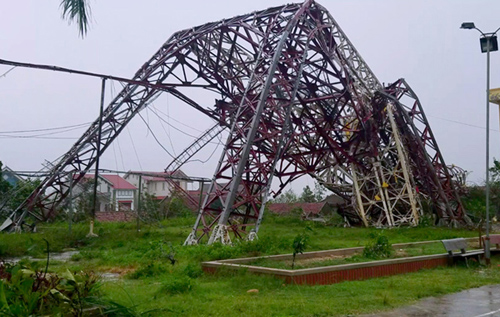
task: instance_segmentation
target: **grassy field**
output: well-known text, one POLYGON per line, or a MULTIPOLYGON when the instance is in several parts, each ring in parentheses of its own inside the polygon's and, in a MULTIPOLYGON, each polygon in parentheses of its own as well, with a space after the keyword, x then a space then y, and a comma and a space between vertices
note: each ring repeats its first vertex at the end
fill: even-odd
MULTIPOLYGON (((390 243, 407 242, 477 236, 477 232, 444 228, 402 228, 381 230, 373 229, 332 227, 321 224, 302 222, 292 218, 267 217, 261 228, 259 239, 253 242, 237 243, 233 246, 205 245, 183 247, 182 243, 187 236, 193 222, 193 218, 177 218, 153 225, 142 225, 141 232, 137 231, 134 223, 115 223, 97 224, 95 231, 99 234, 99 238, 86 238, 89 226, 82 224, 73 225, 73 234, 68 233, 67 225, 62 223, 42 225, 37 234, 3 234, 0 240, 0 257, 23 256, 43 257, 46 247, 45 238, 49 241, 51 251, 56 252, 74 248, 80 251, 67 262, 50 261, 50 271, 61 272, 67 268, 72 271, 91 270, 101 273, 114 273, 120 276, 111 280, 104 279, 101 286, 104 293, 112 300, 135 309, 139 313, 158 308, 150 315, 194 315, 221 316, 225 315, 280 316, 315 316, 348 315, 375 312, 409 304, 423 297, 440 295, 489 284, 500 283, 500 259, 494 259, 491 268, 480 267, 468 268, 463 267, 441 268, 397 276, 323 286, 284 285, 283 280, 241 272, 221 272, 216 275, 205 275, 201 270, 201 261, 250 256, 291 253, 293 240, 296 235, 305 231, 307 225, 311 230, 306 230, 309 236, 308 251, 360 246, 367 244, 377 235, 382 234, 388 237, 390 243), (251 289, 258 289, 259 293, 246 293, 251 289), (171 264, 172 257, 176 262, 171 264)), ((41 260, 34 263, 42 268, 46 264, 41 260)))

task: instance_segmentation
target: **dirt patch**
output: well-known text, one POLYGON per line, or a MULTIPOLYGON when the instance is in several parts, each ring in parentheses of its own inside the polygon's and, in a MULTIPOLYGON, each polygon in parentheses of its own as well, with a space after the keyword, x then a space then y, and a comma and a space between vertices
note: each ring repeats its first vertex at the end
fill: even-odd
POLYGON ((127 266, 129 267, 112 267, 100 268, 101 276, 105 279, 116 279, 124 277, 127 274, 136 270, 136 267, 132 266, 127 266))
MULTIPOLYGON (((348 256, 342 255, 330 255, 319 257, 310 258, 302 259, 296 259, 295 263, 297 264, 295 265, 307 265, 313 263, 325 261, 330 260, 335 260, 348 258, 358 254, 360 253, 355 253, 348 256)), ((291 259, 289 262, 291 266, 292 261, 291 259)))
POLYGON ((409 256, 407 250, 403 249, 398 249, 396 250, 395 251, 395 257, 405 257, 409 256))

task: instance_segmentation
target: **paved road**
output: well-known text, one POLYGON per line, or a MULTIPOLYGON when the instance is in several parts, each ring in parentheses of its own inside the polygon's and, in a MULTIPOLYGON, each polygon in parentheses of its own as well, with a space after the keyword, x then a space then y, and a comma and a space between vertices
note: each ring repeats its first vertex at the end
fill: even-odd
POLYGON ((413 317, 436 316, 471 317, 483 317, 500 316, 500 285, 491 285, 464 291, 459 293, 438 297, 428 298, 420 301, 413 305, 399 308, 393 311, 365 316, 374 316, 391 317, 402 316, 413 317))

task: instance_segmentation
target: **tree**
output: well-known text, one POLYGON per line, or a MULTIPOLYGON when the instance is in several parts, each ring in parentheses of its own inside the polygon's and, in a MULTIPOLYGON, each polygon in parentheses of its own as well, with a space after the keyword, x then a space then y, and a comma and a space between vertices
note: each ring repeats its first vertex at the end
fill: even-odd
POLYGON ((500 181, 500 161, 496 160, 496 158, 494 158, 493 161, 493 167, 490 167, 489 172, 490 170, 491 182, 494 183, 499 183, 500 181))
POLYGON ((78 184, 78 189, 74 190, 76 193, 74 197, 75 205, 76 212, 74 216, 78 216, 78 218, 85 218, 92 215, 92 213, 94 206, 94 198, 93 191, 95 180, 93 179, 85 179, 78 184))
POLYGON ((307 184, 304 188, 302 193, 300 199, 302 202, 311 203, 316 202, 316 198, 315 195, 311 189, 307 184))
POLYGON ((326 190, 324 186, 322 185, 317 181, 315 181, 314 195, 315 197, 316 202, 319 202, 323 200, 325 195, 326 190))
POLYGON ((62 18, 67 19, 69 23, 76 21, 80 34, 83 38, 86 35, 90 21, 91 13, 90 5, 89 4, 90 0, 62 0, 60 4, 62 11, 62 18))
POLYGON ((275 198, 273 202, 276 203, 294 203, 298 201, 298 197, 297 196, 292 189, 289 189, 275 198))
POLYGON ((33 191, 37 188, 41 181, 38 179, 29 179, 25 180, 22 180, 17 183, 12 194, 10 198, 9 205, 12 210, 16 209, 18 207, 30 196, 33 191))
POLYGON ((9 182, 6 181, 3 177, 2 173, 2 169, 3 165, 1 161, 0 162, 0 201, 1 201, 6 193, 9 192, 12 187, 9 182))
POLYGON ((493 161, 493 165, 494 166, 489 169, 491 177, 490 184, 490 202, 495 211, 496 215, 500 214, 500 161, 499 161, 494 158, 493 161))
POLYGON ((157 197, 153 194, 143 193, 142 195, 140 207, 140 217, 145 220, 151 221, 157 221, 162 220, 166 218, 165 211, 162 207, 161 201, 157 199, 157 197))

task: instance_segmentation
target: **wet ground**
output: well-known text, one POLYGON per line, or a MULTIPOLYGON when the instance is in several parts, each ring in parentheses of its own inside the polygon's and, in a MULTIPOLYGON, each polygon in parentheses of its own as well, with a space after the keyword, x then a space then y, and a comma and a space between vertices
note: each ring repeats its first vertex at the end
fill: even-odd
POLYGON ((443 296, 424 299, 413 305, 399 308, 389 312, 367 315, 363 316, 376 316, 389 317, 403 316, 413 317, 436 316, 471 317, 481 317, 500 316, 500 285, 491 285, 479 288, 471 289, 457 293, 443 296))
MULTIPOLYGON (((50 253, 50 261, 55 261, 66 262, 70 260, 72 256, 79 253, 79 251, 73 250, 66 251, 57 253, 50 253)), ((121 276, 127 272, 100 272, 99 275, 103 281, 115 281, 121 278, 121 276)), ((18 262, 22 259, 35 260, 39 261, 43 261, 47 258, 35 258, 28 256, 23 257, 13 257, 2 259, 4 261, 8 263, 14 264, 18 262)))
MULTIPOLYGON (((56 253, 50 253, 50 261, 60 261, 65 262, 71 259, 71 257, 75 254, 79 253, 79 251, 73 250, 69 251, 68 251, 56 253)), ((22 259, 34 260, 38 260, 42 261, 46 259, 45 257, 43 258, 34 258, 29 256, 25 256, 23 257, 13 257, 2 259, 6 262, 14 264, 18 262, 22 259)))

